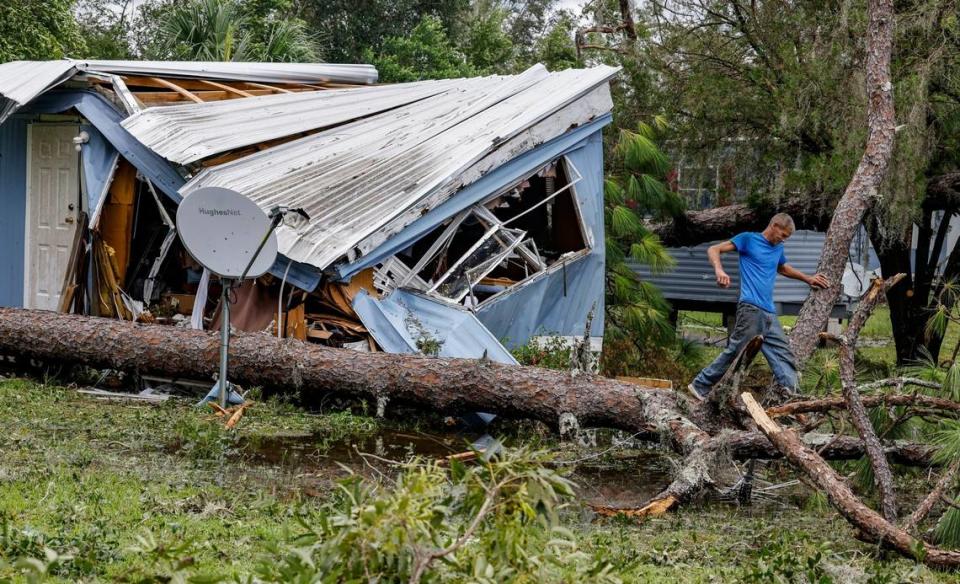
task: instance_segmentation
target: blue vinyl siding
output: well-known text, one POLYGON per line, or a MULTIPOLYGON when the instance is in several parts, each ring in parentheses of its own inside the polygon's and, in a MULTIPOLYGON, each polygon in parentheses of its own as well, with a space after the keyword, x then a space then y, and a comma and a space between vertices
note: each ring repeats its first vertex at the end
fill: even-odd
POLYGON ((27 147, 27 119, 12 117, 0 125, 0 306, 9 307, 21 307, 23 299, 25 218, 27 147))

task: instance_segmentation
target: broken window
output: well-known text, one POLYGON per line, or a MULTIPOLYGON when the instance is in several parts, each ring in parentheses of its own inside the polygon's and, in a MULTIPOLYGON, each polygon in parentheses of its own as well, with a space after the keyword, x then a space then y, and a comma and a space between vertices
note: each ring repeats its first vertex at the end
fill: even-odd
POLYGON ((509 288, 589 250, 589 236, 584 226, 573 186, 583 178, 570 161, 562 157, 550 163, 535 173, 483 202, 463 211, 408 248, 383 263, 375 273, 376 287, 384 293, 398 287, 422 291, 447 301, 473 307, 509 288))

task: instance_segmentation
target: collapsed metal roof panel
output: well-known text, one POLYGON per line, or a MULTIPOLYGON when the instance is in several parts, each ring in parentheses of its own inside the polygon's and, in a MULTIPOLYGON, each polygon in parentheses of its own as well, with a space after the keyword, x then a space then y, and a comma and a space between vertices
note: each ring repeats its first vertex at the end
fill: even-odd
POLYGON ((379 76, 374 66, 365 64, 239 62, 146 61, 100 60, 84 61, 82 68, 86 70, 109 73, 156 76, 180 78, 198 78, 246 81, 266 83, 301 83, 305 84, 320 83, 375 84, 379 76))
MULTIPOLYGON (((358 243, 430 195, 444 190, 449 195, 468 183, 460 179, 465 170, 528 129, 600 87, 607 97, 580 111, 582 118, 553 128, 552 135, 537 135, 538 144, 563 133, 569 128, 606 113, 612 107, 606 83, 619 69, 608 67, 550 73, 538 65, 520 75, 495 78, 466 79, 441 94, 380 114, 257 153, 198 173, 181 191, 184 195, 201 186, 222 186, 238 190, 266 209, 278 204, 305 208, 313 220, 300 233, 283 226, 278 232, 281 252, 294 260, 325 268, 344 255, 355 255, 358 243)), ((511 156, 538 145, 525 141, 511 156)))
POLYGON ((76 71, 76 64, 68 59, 58 61, 14 61, 0 64, 0 124, 15 111, 47 90, 61 83, 73 75, 76 71))
POLYGON ((448 80, 298 93, 278 94, 203 103, 149 108, 126 119, 122 125, 141 142, 168 160, 182 165, 230 150, 308 131, 336 125, 406 105, 438 94, 454 86, 458 80, 448 80))
POLYGON ((374 84, 379 76, 372 65, 359 64, 216 62, 85 60, 62 59, 53 61, 16 61, 0 64, 0 123, 20 107, 81 71, 181 78, 196 78, 275 83, 293 83, 312 84, 317 83, 374 84))

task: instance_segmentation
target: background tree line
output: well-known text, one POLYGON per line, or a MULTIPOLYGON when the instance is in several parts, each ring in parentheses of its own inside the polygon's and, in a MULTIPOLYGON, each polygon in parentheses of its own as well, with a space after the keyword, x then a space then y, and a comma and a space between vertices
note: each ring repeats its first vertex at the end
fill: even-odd
MULTIPOLYGON (((151 0, 9 0, 0 6, 0 60, 70 57, 361 62, 375 64, 385 82, 518 72, 539 61, 552 70, 603 63, 624 68, 614 88, 614 131, 608 132, 607 191, 609 329, 629 346, 670 345, 666 305, 655 289, 639 281, 622 261, 631 259, 669 270, 662 244, 698 244, 703 238, 750 228, 778 209, 792 211, 802 227, 824 228, 861 155, 866 131, 864 76, 866 0, 588 0, 577 13, 560 9, 558 0, 151 0), (695 202, 678 194, 685 168, 712 167, 718 179, 712 204, 731 209, 728 215, 714 213, 708 230, 695 202)), ((957 0, 897 0, 893 74, 898 128, 893 166, 866 226, 885 272, 910 274, 888 296, 899 362, 939 356, 942 326, 927 326, 932 316, 953 317, 953 282, 960 274, 960 247, 948 249, 947 220, 960 212, 960 27, 957 0)))
POLYGON ((342 0, 126 0, 11 0, 0 7, 0 62, 22 59, 89 58, 112 59, 183 59, 253 61, 319 61, 376 64, 385 82, 518 72, 539 61, 553 70, 579 65, 573 41, 574 15, 557 9, 558 0, 372 0, 361 2, 342 0))

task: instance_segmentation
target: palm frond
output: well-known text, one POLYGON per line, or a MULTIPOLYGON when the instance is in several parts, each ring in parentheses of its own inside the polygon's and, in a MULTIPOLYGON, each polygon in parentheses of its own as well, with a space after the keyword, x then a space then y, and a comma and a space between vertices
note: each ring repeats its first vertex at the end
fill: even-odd
POLYGON ((960 363, 954 361, 948 369, 943 379, 943 389, 952 400, 956 401, 960 401, 960 363))
POLYGON ((623 130, 621 134, 621 140, 618 144, 617 149, 622 156, 624 163, 628 170, 634 173, 648 173, 663 176, 669 171, 669 162, 663 153, 651 139, 639 134, 623 130))
POLYGON ((669 124, 666 116, 661 114, 653 116, 653 125, 659 135, 664 132, 669 129, 669 124))
POLYGON ((626 201, 626 193, 624 187, 620 185, 616 179, 608 178, 604 182, 604 190, 605 198, 608 204, 617 205, 624 205, 626 201))
POLYGON ((622 263, 626 258, 626 254, 620 245, 612 238, 608 236, 605 239, 605 247, 606 259, 608 266, 611 266, 622 263))
POLYGON ((934 455, 934 460, 943 463, 948 463, 960 456, 960 420, 945 420, 940 422, 933 434, 933 443, 938 446, 938 450, 934 455))
POLYGON ((265 61, 282 62, 320 62, 320 51, 314 37, 308 30, 304 21, 293 19, 278 19, 270 22, 267 39, 260 58, 265 61))

